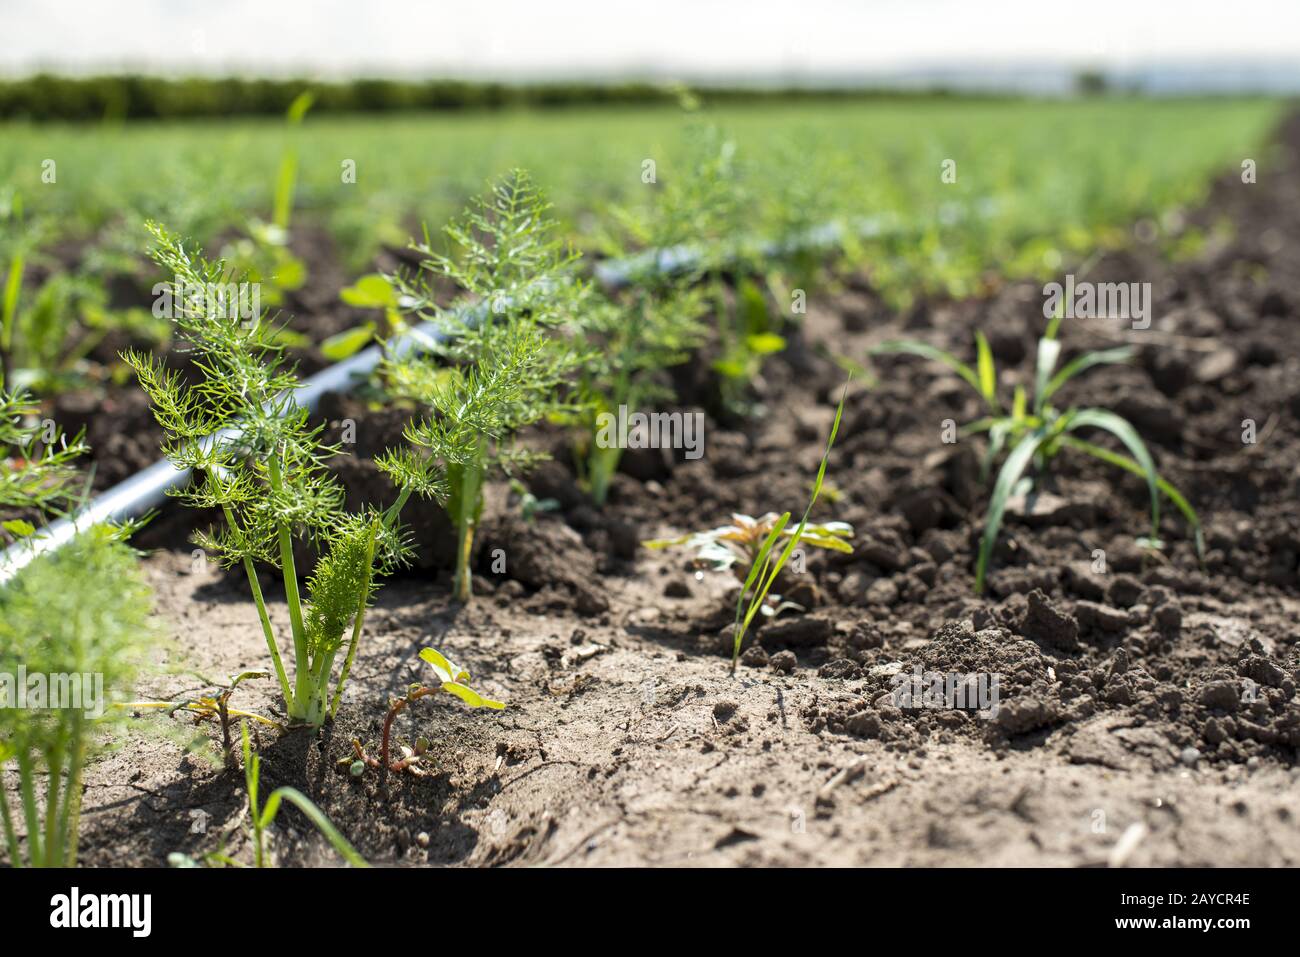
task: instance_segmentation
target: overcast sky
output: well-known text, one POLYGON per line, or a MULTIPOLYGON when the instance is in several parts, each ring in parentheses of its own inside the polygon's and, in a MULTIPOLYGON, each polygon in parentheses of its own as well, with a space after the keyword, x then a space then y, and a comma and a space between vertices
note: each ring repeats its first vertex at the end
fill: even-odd
POLYGON ((1221 0, 1091 0, 1079 4, 1044 0, 599 0, 315 0, 0 0, 0 71, 11 74, 46 69, 279 74, 535 75, 624 74, 759 76, 866 74, 943 65, 1034 63, 1131 69, 1177 60, 1300 61, 1300 0, 1257 0, 1229 5, 1221 0))

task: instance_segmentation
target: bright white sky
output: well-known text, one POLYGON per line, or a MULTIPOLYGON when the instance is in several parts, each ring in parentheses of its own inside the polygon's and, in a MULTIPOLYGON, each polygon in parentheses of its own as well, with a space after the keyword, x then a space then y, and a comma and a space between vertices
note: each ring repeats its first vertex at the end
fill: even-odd
POLYGON ((1219 60, 1300 62, 1300 0, 1251 0, 1235 4, 1210 0, 832 0, 424 0, 0 0, 0 73, 25 73, 38 68, 74 71, 125 69, 190 73, 484 75, 665 74, 739 76, 870 74, 917 67, 1034 64, 1142 69, 1157 61, 1219 60))

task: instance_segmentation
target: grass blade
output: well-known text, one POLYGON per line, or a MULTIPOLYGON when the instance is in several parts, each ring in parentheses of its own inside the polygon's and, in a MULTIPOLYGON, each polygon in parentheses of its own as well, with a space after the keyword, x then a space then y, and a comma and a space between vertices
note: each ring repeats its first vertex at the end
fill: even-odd
POLYGON ((1041 398, 1039 408, 1060 388, 1073 377, 1094 366, 1104 364, 1119 364, 1129 361, 1135 353, 1130 347, 1118 347, 1111 349, 1089 352, 1075 358, 1064 367, 1044 386, 1040 387, 1041 398))
POLYGON ((1050 394, 1048 386, 1049 378, 1059 358, 1061 347, 1060 341, 1053 338, 1044 338, 1039 340, 1036 361, 1036 366, 1034 400, 1034 408, 1035 414, 1040 414, 1045 403, 1050 394))
POLYGON ((297 807, 316 827, 342 857, 355 867, 368 868, 369 864, 337 830, 322 811, 302 793, 291 787, 283 786, 270 795, 262 812, 262 827, 266 828, 273 822, 280 808, 281 800, 286 800, 297 807))
POLYGON ((996 393, 996 371, 994 359, 987 339, 982 331, 977 330, 975 334, 977 350, 977 369, 979 388, 980 393, 988 407, 996 412, 999 408, 996 393))
MULTIPOLYGON (((1166 480, 1157 476, 1156 486, 1184 517, 1192 528, 1198 558, 1204 560, 1204 537, 1202 528, 1196 511, 1178 489, 1166 480)), ((1079 450, 1107 463, 1144 478, 1145 473, 1141 465, 1132 458, 1088 442, 1073 436, 1065 436, 1061 439, 1065 445, 1079 450)))
POLYGON ((836 412, 826 447, 820 463, 810 499, 798 527, 790 537, 776 562, 771 563, 771 552, 774 544, 789 520, 790 513, 785 513, 767 537, 742 590, 737 607, 737 627, 734 641, 731 668, 733 675, 744 636, 781 570, 800 541, 807 526, 809 517, 822 489, 830 455, 841 423, 844 406, 852 376, 846 382, 836 412), (740 614, 745 595, 753 584, 758 568, 762 569, 758 587, 750 599, 749 607, 741 621, 740 614))
POLYGON ((24 272, 24 257, 20 253, 12 258, 4 287, 3 298, 0 302, 0 346, 6 354, 11 350, 15 317, 17 309, 17 303, 24 272))
POLYGON ((1159 512, 1159 501, 1158 478, 1154 463, 1143 441, 1133 426, 1120 416, 1105 410, 1097 409, 1083 409, 1071 414, 1063 431, 1072 431, 1086 427, 1100 428, 1116 436, 1129 450, 1147 481, 1151 499, 1152 538, 1158 540, 1159 512))
POLYGON ((942 363, 957 374, 984 398, 985 392, 981 386, 980 379, 975 370, 946 351, 922 342, 911 340, 890 340, 872 349, 871 354, 881 354, 900 353, 914 355, 942 363))
POLYGON ((999 473, 991 496, 981 540, 976 572, 976 594, 983 594, 985 578, 1007 503, 1013 490, 1038 449, 1048 436, 1047 430, 1040 429, 1025 436, 1012 450, 999 473))

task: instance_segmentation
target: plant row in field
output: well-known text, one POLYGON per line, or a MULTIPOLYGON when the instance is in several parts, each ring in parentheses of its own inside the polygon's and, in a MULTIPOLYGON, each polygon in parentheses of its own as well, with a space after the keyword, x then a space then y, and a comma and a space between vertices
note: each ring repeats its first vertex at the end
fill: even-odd
MULTIPOLYGON (((490 479, 519 476, 540 457, 519 439, 525 429, 544 420, 574 431, 580 481, 598 507, 604 504, 625 443, 608 432, 613 412, 671 404, 667 370, 691 360, 710 333, 706 316, 719 313, 724 347, 717 365, 734 406, 743 408, 750 380, 787 330, 746 299, 767 301, 752 277, 767 266, 734 248, 726 250, 729 287, 708 255, 685 262, 682 269, 647 271, 621 292, 604 293, 583 278, 578 255, 563 242, 544 196, 526 173, 517 170, 497 182, 444 230, 450 245, 416 242, 419 268, 366 280, 352 294, 384 314, 360 339, 381 338, 389 347, 369 389, 376 399, 415 410, 400 444, 375 459, 394 489, 392 500, 351 509, 326 462, 339 451, 293 400, 299 382, 269 311, 242 316, 228 298, 204 294, 240 280, 163 227, 152 224, 154 260, 171 276, 170 321, 190 368, 184 373, 144 350, 124 353, 164 433, 162 454, 195 477, 177 496, 186 504, 221 516, 194 540, 225 567, 242 571, 266 642, 270 677, 278 683, 285 721, 230 708, 231 697, 248 673, 193 701, 121 703, 89 718, 82 710, 0 709, 0 757, 17 768, 20 812, 1 801, 10 863, 69 863, 75 859, 80 777, 95 731, 127 710, 169 709, 218 720, 227 761, 235 758, 235 722, 319 728, 337 712, 365 633, 366 614, 383 577, 412 557, 401 513, 414 496, 433 499, 446 509, 456 536, 454 600, 472 601, 471 557, 490 479), (268 612, 258 568, 270 566, 283 578, 290 627, 277 631, 268 612), (441 332, 414 350, 393 345, 416 333, 416 320, 433 323, 441 332)), ((80 537, 70 549, 31 564, 0 592, 0 665, 48 674, 102 674, 114 690, 129 682, 152 641, 148 597, 123 540, 131 529, 101 529, 80 537), (50 621, 50 596, 73 604, 50 621)), ((919 342, 883 346, 945 362, 978 391, 990 414, 965 430, 989 434, 986 472, 1003 459, 987 507, 975 586, 981 591, 1008 498, 1044 473, 1060 449, 1075 449, 1146 478, 1152 494, 1152 547, 1157 547, 1161 495, 1173 502, 1200 536, 1195 511, 1159 474, 1136 429, 1106 409, 1058 409, 1056 393, 1086 368, 1129 358, 1119 350, 1075 356, 1060 369, 1059 317, 1040 340, 1032 397, 1017 389, 1009 413, 1001 403, 992 353, 979 334, 975 368, 919 342), (1078 437, 1085 428, 1112 433, 1127 448, 1128 457, 1078 437)), ((851 552, 853 529, 843 523, 811 521, 841 424, 841 398, 808 502, 797 524, 789 512, 736 517, 726 526, 648 545, 692 547, 704 564, 733 569, 743 583, 735 611, 732 669, 757 618, 789 607, 773 589, 799 545, 851 552)), ((624 242, 653 250, 672 249, 715 231, 733 204, 727 144, 705 138, 691 175, 664 189, 652 213, 620 221, 624 242)), ((6 392, 0 425, 7 463, 0 504, 37 514, 65 507, 75 499, 77 441, 50 440, 24 425, 30 407, 20 394, 6 392)), ((505 708, 473 688, 467 671, 431 647, 421 652, 430 677, 389 704, 377 757, 355 741, 352 774, 422 773, 430 743, 423 739, 395 756, 390 734, 395 715, 440 690, 475 708, 505 708)), ((258 864, 263 860, 263 833, 285 800, 299 807, 349 861, 360 858, 304 795, 280 788, 262 805, 246 728, 240 731, 258 864)), ((30 521, 6 522, 7 534, 22 538, 36 530, 30 521)))
MULTIPOLYGON (((739 235, 776 245, 830 224, 840 231, 832 252, 854 268, 865 266, 882 295, 899 306, 926 289, 964 297, 985 288, 992 276, 1046 276, 1087 249, 1124 243, 1133 221, 1148 217, 1162 246, 1177 254, 1193 250, 1206 234, 1182 222, 1177 211, 1199 201, 1211 173, 1255 156, 1278 107, 1266 101, 1037 103, 1003 102, 826 103, 701 110, 648 109, 377 120, 312 116, 310 95, 292 99, 283 123, 72 127, 5 125, 0 144, 0 353, 11 385, 25 385, 42 397, 77 386, 104 387, 118 372, 99 347, 105 337, 127 335, 142 346, 163 348, 171 326, 123 290, 147 290, 141 222, 155 220, 204 244, 261 285, 264 305, 283 304, 315 283, 308 260, 291 250, 293 208, 328 229, 351 276, 364 272, 382 247, 404 245, 412 216, 442 222, 511 156, 546 181, 567 234, 583 252, 617 256, 629 246, 628 235, 610 236, 611 207, 641 214, 657 206, 662 189, 693 175, 703 117, 725 131, 726 171, 736 200, 697 243, 732 242, 739 235), (903 228, 864 238, 853 228, 863 220, 889 221, 903 228), (954 220, 952 208, 979 213, 954 220)), ((285 344, 308 345, 306 337, 285 329, 285 344)))

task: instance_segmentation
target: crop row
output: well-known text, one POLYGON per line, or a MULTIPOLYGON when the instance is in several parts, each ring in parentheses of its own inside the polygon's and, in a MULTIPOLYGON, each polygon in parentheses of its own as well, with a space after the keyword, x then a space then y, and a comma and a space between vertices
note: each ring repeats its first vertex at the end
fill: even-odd
MULTIPOLYGON (((163 433, 162 454, 196 478, 176 495, 187 506, 217 513, 221 521, 194 538, 207 554, 244 577, 267 646, 268 676, 277 683, 287 721, 231 708, 230 699, 247 674, 198 699, 181 702, 123 701, 160 628, 126 542, 133 527, 95 528, 64 550, 31 563, 0 591, 0 674, 99 675, 119 698, 99 715, 69 707, 0 707, 0 761, 16 769, 19 809, 0 799, 10 863, 74 863, 82 768, 105 726, 129 713, 153 709, 198 713, 220 721, 225 759, 235 761, 235 722, 317 728, 336 714, 365 630, 366 613, 383 578, 412 558, 402 510, 416 496, 435 500, 446 510, 456 537, 454 601, 473 601, 470 558, 491 478, 524 474, 540 455, 519 439, 524 430, 543 421, 573 430, 580 484, 600 508, 626 443, 611 425, 632 411, 673 404, 667 370, 689 361, 711 333, 721 330, 724 348, 714 367, 735 387, 729 398, 743 407, 747 384, 798 316, 758 307, 767 300, 752 278, 770 267, 736 247, 701 246, 698 239, 729 234, 738 204, 730 143, 704 130, 686 173, 665 185, 648 211, 623 217, 608 235, 625 249, 665 250, 690 245, 712 252, 678 261, 678 269, 645 271, 613 293, 592 285, 532 177, 518 170, 499 180, 444 229, 444 243, 425 237, 411 245, 417 267, 359 281, 348 294, 377 317, 349 340, 396 342, 420 320, 443 330, 420 350, 389 349, 369 388, 376 399, 415 410, 400 444, 375 460, 394 488, 393 500, 348 509, 342 485, 325 465, 339 450, 292 400, 300 383, 272 314, 233 294, 247 279, 158 224, 150 224, 153 258, 169 277, 166 314, 187 371, 144 349, 124 353, 163 433), (276 569, 284 583, 289 629, 276 631, 263 593, 260 568, 276 569), (716 257, 726 254, 726 286, 716 257)), ((1150 548, 1158 549, 1162 497, 1182 512, 1199 544, 1199 521, 1189 502, 1161 477, 1134 427, 1107 409, 1057 408, 1057 395, 1077 375, 1096 365, 1127 361, 1125 349, 1076 355, 1063 365, 1059 316, 1048 323, 1039 344, 1031 395, 1018 388, 1006 408, 987 340, 979 334, 974 366, 918 342, 890 342, 880 348, 941 361, 977 390, 989 413, 965 431, 989 435, 986 475, 996 464, 976 572, 976 589, 982 590, 1005 505, 1014 492, 1043 479, 1057 453, 1069 448, 1143 477, 1151 490, 1150 548), (1079 436, 1106 432, 1119 440, 1127 456, 1079 436)), ((701 564, 733 571, 743 582, 735 613, 732 668, 757 616, 780 614, 788 605, 772 589, 799 544, 851 552, 854 530, 844 523, 811 521, 841 423, 842 399, 802 519, 776 511, 647 546, 692 548, 701 564)), ((4 392, 0 426, 5 461, 0 506, 26 516, 5 521, 5 535, 21 540, 37 533, 32 518, 76 506, 80 440, 40 433, 22 392, 4 392)), ((377 757, 357 740, 352 774, 420 773, 428 740, 395 754, 389 736, 394 716, 422 697, 446 691, 472 707, 504 708, 473 689, 468 672, 431 647, 422 652, 430 677, 389 704, 377 757)), ((285 800, 299 806, 349 861, 361 859, 305 796, 284 788, 259 802, 258 769, 245 726, 240 732, 258 863, 263 860, 262 833, 285 800)))
POLYGON ((702 139, 712 136, 727 149, 731 202, 693 241, 730 244, 740 235, 771 244, 825 224, 840 224, 838 253, 850 266, 868 266, 873 284, 897 306, 928 289, 961 296, 979 292, 998 276, 1046 275, 1094 248, 1123 244, 1128 224, 1152 216, 1160 243, 1179 253, 1194 248, 1204 235, 1168 213, 1198 202, 1211 172, 1254 158, 1278 108, 1269 101, 1102 101, 1078 103, 921 101, 816 103, 711 110, 658 108, 361 119, 311 115, 300 97, 284 121, 67 126, 5 124, 0 144, 0 270, 3 274, 0 346, 10 384, 22 383, 42 396, 77 386, 100 386, 119 372, 98 347, 103 340, 123 333, 143 347, 164 348, 172 328, 150 311, 150 273, 139 257, 145 221, 158 221, 200 242, 263 285, 264 305, 290 304, 312 283, 317 258, 303 254, 289 225, 325 226, 349 275, 359 276, 382 248, 401 248, 415 221, 445 221, 485 180, 508 165, 524 165, 548 185, 565 238, 588 256, 602 257, 646 249, 643 240, 610 224, 647 218, 665 191, 693 174, 702 139), (907 233, 856 238, 852 223, 883 218, 908 225, 907 233), (953 207, 980 211, 978 217, 954 221, 944 214, 953 207))

